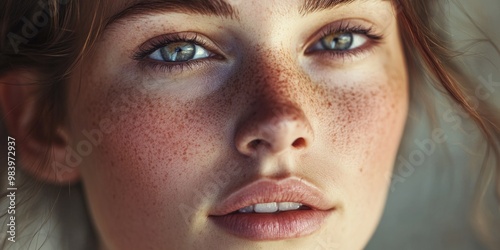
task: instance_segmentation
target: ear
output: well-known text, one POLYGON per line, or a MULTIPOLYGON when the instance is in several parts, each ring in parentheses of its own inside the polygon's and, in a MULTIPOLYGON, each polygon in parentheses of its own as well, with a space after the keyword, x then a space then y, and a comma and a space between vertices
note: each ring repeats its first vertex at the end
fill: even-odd
POLYGON ((41 78, 37 73, 27 70, 12 70, 0 75, 0 104, 4 122, 9 136, 15 139, 15 152, 18 168, 22 168, 25 172, 39 180, 55 184, 64 184, 78 182, 80 175, 76 167, 71 168, 65 167, 66 149, 69 139, 67 129, 64 124, 49 125, 44 122, 45 117, 39 113, 39 108, 45 100, 40 99, 40 85, 36 84, 41 78), (39 135, 48 129, 53 132, 49 138, 39 135))

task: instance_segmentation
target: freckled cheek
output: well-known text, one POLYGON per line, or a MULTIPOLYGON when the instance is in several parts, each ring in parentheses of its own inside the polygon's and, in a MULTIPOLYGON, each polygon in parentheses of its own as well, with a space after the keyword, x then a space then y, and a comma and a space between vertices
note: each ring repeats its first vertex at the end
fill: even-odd
POLYGON ((131 96, 129 102, 116 101, 117 97, 103 98, 93 104, 90 104, 92 112, 82 112, 87 120, 81 129, 95 128, 94 124, 98 124, 104 119, 111 121, 112 131, 104 134, 102 141, 91 156, 85 159, 83 168, 89 172, 89 178, 96 178, 102 174, 110 178, 107 183, 103 180, 103 186, 115 183, 117 187, 121 185, 135 186, 135 189, 146 189, 153 193, 172 192, 171 187, 184 186, 188 183, 196 183, 199 179, 200 165, 205 161, 210 161, 213 153, 214 144, 218 141, 214 136, 214 132, 208 124, 214 124, 210 119, 210 114, 201 114, 189 109, 189 104, 180 105, 172 104, 164 99, 150 100, 152 99, 131 96), (186 183, 178 185, 181 180, 186 183))
POLYGON ((333 153, 341 159, 348 161, 353 165, 359 166, 375 159, 377 155, 382 155, 386 164, 399 145, 400 133, 403 129, 407 98, 404 87, 405 81, 397 80, 374 82, 367 79, 365 81, 361 80, 352 85, 331 89, 328 94, 327 102, 329 107, 320 115, 327 125, 320 128, 328 140, 330 147, 335 149, 333 153))
POLYGON ((84 113, 88 120, 83 126, 91 126, 103 119, 109 119, 113 125, 112 131, 104 135, 101 143, 85 161, 82 167, 83 177, 90 191, 88 195, 98 200, 95 206, 100 206, 97 217, 115 224, 125 220, 140 227, 146 221, 152 222, 149 227, 168 228, 172 225, 184 225, 184 222, 172 223, 177 219, 182 220, 178 210, 178 204, 183 203, 190 205, 195 188, 202 189, 204 176, 212 169, 207 168, 214 157, 214 149, 219 141, 211 124, 215 124, 210 114, 197 112, 191 104, 171 105, 165 100, 134 99, 133 104, 126 110, 111 109, 115 103, 112 98, 102 100, 94 104, 94 113, 84 113), (145 216, 137 221, 127 218, 139 214, 145 216), (174 214, 176 218, 165 219, 174 214))
POLYGON ((396 77, 391 79, 382 75, 378 77, 367 78, 354 82, 352 86, 332 89, 329 92, 328 102, 332 105, 321 114, 324 119, 326 126, 322 126, 323 130, 332 159, 337 163, 339 167, 331 170, 341 177, 337 181, 337 185, 342 187, 344 193, 349 194, 345 201, 347 215, 353 223, 360 223, 359 227, 365 228, 369 224, 375 226, 375 219, 379 217, 387 194, 386 189, 390 179, 387 177, 391 171, 394 159, 398 149, 406 117, 407 103, 406 82, 403 76, 396 77), (376 82, 371 79, 382 79, 376 82))
POLYGON ((206 118, 184 107, 161 105, 162 101, 157 101, 153 106, 140 104, 119 116, 112 114, 108 115, 113 120, 119 120, 114 124, 115 129, 102 144, 102 150, 112 152, 116 161, 121 160, 127 165, 142 166, 150 171, 186 174, 193 170, 195 165, 200 164, 198 159, 206 157, 211 151, 213 139, 208 129, 206 118))

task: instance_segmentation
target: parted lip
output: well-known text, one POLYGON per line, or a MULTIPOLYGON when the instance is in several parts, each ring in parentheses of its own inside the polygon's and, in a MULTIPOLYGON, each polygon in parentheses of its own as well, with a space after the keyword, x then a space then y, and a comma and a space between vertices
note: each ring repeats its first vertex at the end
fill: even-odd
POLYGON ((334 205, 331 204, 317 187, 302 180, 297 178, 288 178, 288 179, 277 181, 276 180, 262 179, 255 181, 231 194, 210 213, 210 216, 223 216, 234 212, 242 208, 259 203, 282 202, 294 202, 303 204, 311 209, 325 211, 334 209, 334 205))

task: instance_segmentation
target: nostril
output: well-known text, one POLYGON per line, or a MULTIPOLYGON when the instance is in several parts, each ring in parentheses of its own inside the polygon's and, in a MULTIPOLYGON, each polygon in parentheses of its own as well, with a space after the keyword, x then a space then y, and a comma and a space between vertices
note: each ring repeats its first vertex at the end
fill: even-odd
POLYGON ((248 147, 253 150, 255 150, 264 142, 260 139, 254 139, 256 140, 251 140, 253 141, 249 142, 248 147))
POLYGON ((266 155, 277 155, 287 151, 297 153, 302 152, 312 145, 314 140, 311 126, 307 118, 299 107, 273 104, 278 106, 267 107, 261 111, 252 113, 252 115, 238 123, 234 136, 234 144, 238 152, 246 156, 255 157, 260 157, 266 155))
MULTIPOLYGON (((266 147, 272 147, 267 141, 260 139, 254 139, 248 143, 248 149, 253 150, 251 151, 258 150, 256 149, 263 146, 266 147)), ((307 145, 306 140, 302 137, 298 138, 290 145, 295 149, 302 149, 306 147, 307 145)))
POLYGON ((292 144, 293 147, 297 149, 301 149, 306 147, 306 140, 304 138, 300 137, 301 138, 297 138, 292 144))

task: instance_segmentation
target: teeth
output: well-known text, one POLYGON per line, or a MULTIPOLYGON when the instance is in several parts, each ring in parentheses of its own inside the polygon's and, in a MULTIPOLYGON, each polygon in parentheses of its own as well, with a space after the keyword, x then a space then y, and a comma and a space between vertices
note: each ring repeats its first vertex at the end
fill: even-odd
POLYGON ((254 209, 252 205, 246 207, 239 209, 240 214, 241 213, 252 213, 254 209))
POLYGON ((272 202, 270 203, 264 203, 256 204, 245 207, 238 210, 238 212, 243 213, 274 213, 278 211, 288 211, 295 210, 299 209, 302 205, 301 203, 289 202, 272 202))
POLYGON ((271 202, 273 203, 266 203, 256 204, 254 207, 254 211, 257 213, 273 213, 278 211, 278 204, 275 202, 271 202))
POLYGON ((281 211, 285 211, 296 210, 300 208, 303 205, 299 203, 287 202, 282 202, 278 204, 279 206, 279 210, 281 211))

